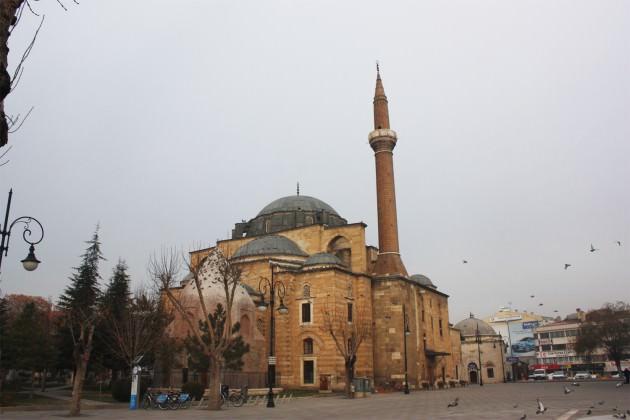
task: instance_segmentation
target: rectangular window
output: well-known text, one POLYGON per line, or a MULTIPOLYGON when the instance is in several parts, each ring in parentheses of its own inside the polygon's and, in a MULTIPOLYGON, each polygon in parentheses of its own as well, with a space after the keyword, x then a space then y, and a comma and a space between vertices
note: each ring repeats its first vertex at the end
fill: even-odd
POLYGON ((566 344, 553 344, 553 350, 566 350, 566 344))
POLYGON ((306 384, 314 384, 314 361, 312 360, 306 360, 304 361, 303 362, 303 383, 306 384))
POLYGON ((566 336, 569 337, 576 337, 577 335, 577 330, 573 329, 575 330, 566 330, 566 336))
POLYGON ((301 304, 301 322, 304 323, 311 323, 311 304, 310 302, 306 302, 301 304))
POLYGON ((541 351, 551 351, 551 345, 547 344, 546 345, 542 345, 541 347, 541 351))
POLYGON ((348 303, 347 306, 347 318, 349 323, 353 322, 353 305, 352 303, 348 303))
POLYGON ((440 337, 443 337, 443 332, 442 321, 443 320, 439 319, 439 331, 440 337))
POLYGON ((539 339, 548 339, 549 337, 549 333, 539 333, 539 339))
POLYGON ((490 378, 494 378, 494 372, 493 368, 489 367, 488 369, 487 367, 487 377, 490 378))
POLYGON ((563 330, 561 331, 554 331, 550 332, 550 337, 552 338, 556 338, 565 337, 565 334, 563 330))

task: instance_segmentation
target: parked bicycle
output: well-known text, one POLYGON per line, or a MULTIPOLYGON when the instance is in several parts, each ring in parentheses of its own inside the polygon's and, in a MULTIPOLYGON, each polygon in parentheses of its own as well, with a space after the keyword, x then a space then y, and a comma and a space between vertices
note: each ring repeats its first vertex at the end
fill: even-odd
POLYGON ((244 387, 239 390, 231 390, 228 385, 221 385, 220 393, 221 397, 221 404, 231 405, 235 407, 241 407, 247 400, 247 387, 244 387))
POLYGON ((145 409, 152 408, 159 408, 163 410, 169 409, 174 410, 181 408, 187 408, 191 406, 192 402, 191 396, 187 393, 173 392, 173 391, 166 393, 156 393, 149 391, 147 391, 144 396, 141 403, 141 407, 145 409))

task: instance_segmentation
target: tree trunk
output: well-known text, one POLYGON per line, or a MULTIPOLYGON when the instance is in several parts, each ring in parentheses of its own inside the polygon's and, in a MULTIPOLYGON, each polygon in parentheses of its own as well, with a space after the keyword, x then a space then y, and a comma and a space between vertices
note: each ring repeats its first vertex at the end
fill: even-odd
POLYGON ((2 0, 0 3, 0 148, 8 143, 8 126, 5 115, 4 108, 4 101, 6 97, 10 93, 11 77, 7 71, 9 50, 8 46, 9 36, 9 31, 15 18, 16 13, 23 0, 2 0))
POLYGON ((47 370, 45 367, 41 373, 41 383, 40 381, 41 388, 40 390, 41 392, 45 392, 46 390, 46 386, 47 370))
POLYGON ((71 403, 70 409, 69 416, 79 416, 81 407, 80 406, 81 399, 84 381, 87 369, 87 361, 84 357, 80 357, 80 359, 77 364, 77 368, 75 373, 74 380, 71 403))
POLYGON ((354 394, 352 391, 352 384, 354 377, 354 364, 352 361, 346 360, 345 365, 345 375, 346 379, 345 390, 346 396, 349 398, 354 398, 354 394))
POLYGON ((220 387, 221 383, 220 376, 220 369, 219 364, 216 358, 210 356, 209 360, 208 381, 208 388, 209 392, 208 401, 208 410, 221 410, 221 404, 220 387))
POLYGON ((623 373, 621 367, 621 359, 614 359, 617 370, 617 372, 621 374, 623 373))

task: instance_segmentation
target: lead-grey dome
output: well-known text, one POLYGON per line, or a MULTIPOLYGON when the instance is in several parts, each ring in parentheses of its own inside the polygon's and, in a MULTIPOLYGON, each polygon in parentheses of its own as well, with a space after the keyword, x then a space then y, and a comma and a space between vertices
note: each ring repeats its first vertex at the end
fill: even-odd
POLYGON ((436 289, 438 288, 433 283, 428 277, 421 274, 416 274, 411 276, 410 275, 410 279, 424 286, 429 287, 436 289))
POLYGON ((336 256, 329 253, 321 253, 317 253, 309 256, 304 263, 304 266, 323 265, 336 265, 343 266, 342 261, 336 256))
POLYGON ((234 258, 247 256, 266 255, 280 255, 309 256, 302 251, 296 243, 285 237, 277 235, 268 235, 255 239, 240 247, 233 255, 234 258))
POLYGON ((457 323, 454 327, 460 331, 462 336, 474 336, 477 334, 477 330, 479 331, 479 335, 498 335, 495 331, 490 325, 483 321, 473 317, 472 313, 469 318, 463 320, 457 323))
POLYGON ((295 211, 310 211, 314 212, 321 211, 325 211, 336 216, 340 215, 328 204, 316 198, 308 196, 296 195, 294 196, 289 196, 280 198, 270 203, 266 206, 258 213, 257 217, 263 215, 280 212, 295 211))

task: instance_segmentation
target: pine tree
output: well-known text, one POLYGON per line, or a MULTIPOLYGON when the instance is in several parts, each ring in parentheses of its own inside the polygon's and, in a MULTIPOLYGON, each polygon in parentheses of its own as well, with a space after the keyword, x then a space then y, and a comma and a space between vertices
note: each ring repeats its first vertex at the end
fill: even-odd
POLYGON ((120 319, 124 311, 128 308, 131 298, 130 285, 130 278, 127 272, 128 268, 124 260, 120 259, 113 270, 113 273, 102 300, 102 307, 107 316, 112 316, 120 319))
POLYGON ((76 272, 70 279, 71 283, 60 298, 59 306, 64 312, 65 325, 70 331, 73 341, 73 356, 75 368, 75 374, 70 411, 71 416, 80 416, 80 401, 88 363, 91 355, 94 332, 98 321, 99 313, 99 305, 101 294, 99 287, 100 276, 98 270, 99 262, 104 259, 101 253, 97 227, 92 239, 87 242, 88 246, 82 257, 81 265, 75 268, 76 272))

